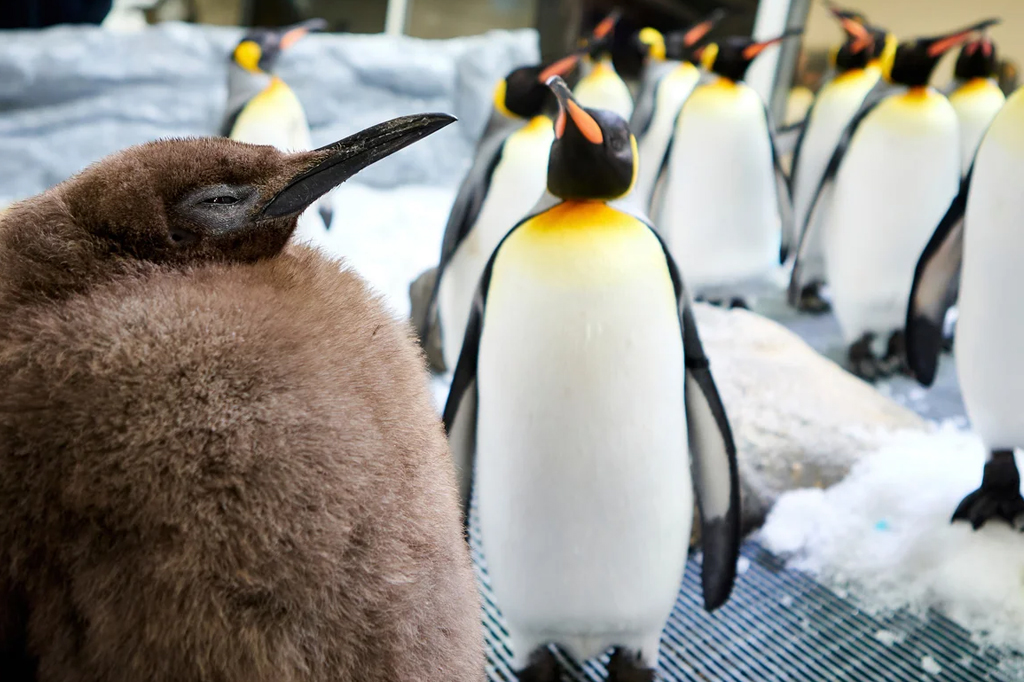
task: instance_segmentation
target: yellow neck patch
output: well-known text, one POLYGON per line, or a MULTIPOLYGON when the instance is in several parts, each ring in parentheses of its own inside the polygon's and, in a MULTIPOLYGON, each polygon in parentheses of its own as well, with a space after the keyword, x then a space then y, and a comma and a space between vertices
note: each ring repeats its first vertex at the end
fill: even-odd
POLYGON ((258 64, 262 56, 262 51, 258 44, 251 40, 247 40, 240 43, 236 48, 233 55, 234 61, 246 70, 252 73, 263 73, 258 64))
POLYGON ((959 86, 951 96, 967 96, 977 94, 983 91, 991 89, 998 89, 998 87, 992 79, 978 77, 971 79, 959 86))
POLYGON ((507 88, 507 84, 505 79, 501 79, 496 86, 493 97, 493 105, 495 109, 505 116, 512 119, 519 119, 520 117, 516 115, 508 109, 506 104, 507 88))

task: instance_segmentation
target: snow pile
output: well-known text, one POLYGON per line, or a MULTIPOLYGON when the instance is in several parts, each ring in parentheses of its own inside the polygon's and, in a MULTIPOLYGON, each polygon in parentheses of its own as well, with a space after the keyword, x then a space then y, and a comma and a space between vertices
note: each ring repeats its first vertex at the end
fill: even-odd
POLYGON ((978 642, 1024 650, 1024 536, 1004 523, 992 522, 975 533, 967 523, 950 524, 950 517, 960 500, 979 485, 985 458, 984 446, 976 436, 948 425, 930 433, 903 433, 856 465, 846 479, 828 490, 806 489, 787 493, 778 500, 759 537, 769 551, 788 557, 788 567, 809 572, 835 586, 852 590, 863 608, 877 613, 906 607, 919 615, 933 607, 976 634, 978 642))

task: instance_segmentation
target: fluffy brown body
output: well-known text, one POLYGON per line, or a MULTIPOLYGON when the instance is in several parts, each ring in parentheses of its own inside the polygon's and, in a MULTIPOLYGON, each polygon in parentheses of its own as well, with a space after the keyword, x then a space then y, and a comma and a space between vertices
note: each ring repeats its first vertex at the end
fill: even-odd
POLYGON ((225 141, 181 141, 131 150, 36 198, 14 206, 0 221, 0 615, 0 679, 13 682, 161 682, 480 681, 484 675, 479 603, 461 524, 450 454, 429 395, 423 361, 407 329, 393 320, 359 277, 307 248, 284 247, 295 218, 263 221, 252 240, 199 239, 183 253, 168 236, 178 196, 195 181, 224 182, 238 163, 251 169, 247 181, 265 196, 311 159, 225 141), (113 202, 126 183, 141 187, 138 200, 118 208, 113 202))

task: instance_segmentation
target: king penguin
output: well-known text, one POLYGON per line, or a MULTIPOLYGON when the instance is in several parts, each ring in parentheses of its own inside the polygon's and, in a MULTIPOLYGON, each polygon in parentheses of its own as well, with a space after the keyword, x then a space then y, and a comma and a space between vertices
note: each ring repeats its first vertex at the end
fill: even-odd
POLYGON ((620 16, 619 11, 614 11, 599 23, 587 44, 588 51, 583 61, 583 75, 574 88, 574 95, 582 106, 598 108, 612 111, 626 120, 630 119, 634 109, 634 103, 629 88, 617 72, 612 62, 611 47, 614 30, 620 16))
POLYGON ((709 611, 726 602, 734 580, 740 535, 738 474, 732 434, 701 345, 687 293, 672 257, 649 224, 606 203, 628 192, 637 173, 636 145, 625 121, 614 113, 581 107, 560 78, 549 82, 560 104, 547 177, 548 189, 560 202, 516 226, 493 253, 480 283, 443 417, 469 503, 471 486, 492 588, 507 625, 519 681, 556 682, 558 674, 546 645, 555 641, 581 661, 614 646, 609 681, 653 680, 661 633, 676 601, 687 558, 695 487, 702 521, 704 603, 709 611))
POLYGON ((663 36, 653 29, 644 28, 639 37, 652 53, 651 59, 664 61, 673 66, 642 91, 630 122, 630 127, 637 139, 640 165, 636 186, 631 194, 640 210, 649 216, 651 196, 674 130, 676 120, 683 105, 703 77, 697 56, 697 50, 720 19, 726 14, 721 8, 687 30, 663 36))
MULTIPOLYGON (((305 109, 290 87, 272 72, 279 56, 310 32, 324 30, 327 25, 323 19, 312 19, 284 29, 252 28, 240 41, 232 53, 229 66, 227 114, 223 123, 221 134, 237 141, 271 145, 283 151, 305 151, 313 148, 305 109)), ((333 216, 329 193, 321 199, 316 210, 312 209, 301 217, 294 239, 320 246, 327 246, 327 235, 333 216)))
POLYGON ((475 291, 487 261, 494 249, 511 228, 535 206, 545 192, 545 175, 554 134, 552 117, 548 115, 554 106, 545 81, 553 75, 563 75, 572 70, 581 55, 577 52, 546 66, 519 67, 496 85, 493 106, 507 118, 528 121, 525 125, 503 135, 499 133, 481 144, 474 163, 459 189, 443 236, 435 283, 422 320, 417 320, 419 337, 423 341, 428 339, 435 324, 439 326, 443 359, 447 370, 453 369, 458 359, 475 291))
POLYGON ((782 237, 792 216, 789 185, 773 140, 773 127, 766 105, 752 88, 741 82, 750 64, 765 48, 793 35, 788 33, 775 39, 759 42, 743 37, 731 37, 703 49, 702 60, 716 77, 713 82, 698 86, 686 101, 676 121, 673 136, 654 190, 651 215, 658 230, 665 237, 695 296, 708 299, 731 298, 731 305, 747 306, 744 295, 769 278, 778 269, 783 251, 782 237))
MULTIPOLYGON (((882 78, 883 66, 881 62, 887 43, 885 32, 869 26, 855 13, 830 5, 829 10, 840 23, 847 38, 835 55, 836 76, 822 87, 815 99, 796 147, 791 177, 794 211, 792 244, 798 244, 805 228, 812 200, 821 181, 822 176, 843 132, 868 98, 872 101, 883 96, 887 90, 887 82, 882 78)), ((799 297, 794 303, 799 310, 815 313, 827 312, 830 307, 820 291, 824 283, 824 257, 820 230, 814 230, 816 237, 806 248, 801 273, 804 279, 799 285, 799 297)), ((823 220, 824 210, 815 219, 823 220)))
POLYGON ((960 129, 962 173, 967 174, 981 139, 996 114, 1004 104, 1005 97, 997 82, 998 61, 996 47, 988 37, 984 35, 965 44, 962 48, 954 69, 954 77, 959 86, 949 95, 949 100, 957 114, 960 129))
POLYGON ((324 193, 362 168, 449 124, 452 117, 427 114, 389 121, 317 150, 295 153, 218 138, 165 140, 126 149, 36 197, 15 204, 0 220, 0 579, 0 677, 9 682, 181 682, 484 681, 485 658, 479 599, 461 521, 454 471, 415 341, 361 278, 303 245, 289 243, 300 213, 324 193))
POLYGON ((1020 494, 1020 475, 1014 460, 1014 449, 1024 447, 1024 383, 1024 356, 1019 347, 1024 328, 1024 306, 1016 283, 1024 256, 1024 237, 1019 229, 1024 222, 1024 198, 1019 179, 1024 176, 1024 89, 1018 89, 997 113, 980 144, 973 165, 918 263, 907 315, 907 358, 916 378, 926 387, 934 382, 950 288, 960 276, 955 350, 957 370, 965 408, 972 426, 990 451, 979 489, 965 497, 953 514, 953 520, 968 520, 976 529, 995 517, 1020 528, 1024 519, 1024 501, 1020 494))
POLYGON ((959 124, 948 99, 927 85, 941 56, 998 20, 989 20, 940 37, 922 38, 900 44, 887 77, 898 88, 878 101, 865 103, 847 127, 823 175, 814 199, 795 263, 789 293, 794 301, 806 247, 821 229, 833 309, 848 347, 848 367, 861 378, 874 379, 906 369, 904 325, 915 265, 934 228, 957 193, 960 174, 959 124), (818 221, 817 212, 827 211, 818 221))

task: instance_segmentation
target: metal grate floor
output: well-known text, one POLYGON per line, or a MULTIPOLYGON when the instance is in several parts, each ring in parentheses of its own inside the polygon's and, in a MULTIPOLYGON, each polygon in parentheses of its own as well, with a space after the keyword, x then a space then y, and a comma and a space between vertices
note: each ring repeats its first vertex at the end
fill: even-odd
MULTIPOLYGON (((752 541, 742 547, 741 571, 729 602, 712 616, 701 607, 698 559, 691 556, 675 609, 661 640, 659 681, 837 681, 864 682, 869 680, 1006 681, 1011 679, 1000 667, 1000 655, 991 649, 982 651, 970 641, 968 632, 936 612, 923 619, 904 612, 878 619, 858 609, 855 604, 802 574, 786 570, 781 561, 752 541)), ((484 620, 488 649, 488 678, 493 681, 516 680, 510 665, 511 655, 501 615, 492 597, 476 527, 472 524, 470 542, 484 604, 484 620)), ((565 670, 564 681, 583 682, 604 680, 606 658, 581 666, 555 651, 565 670)))

